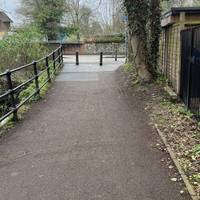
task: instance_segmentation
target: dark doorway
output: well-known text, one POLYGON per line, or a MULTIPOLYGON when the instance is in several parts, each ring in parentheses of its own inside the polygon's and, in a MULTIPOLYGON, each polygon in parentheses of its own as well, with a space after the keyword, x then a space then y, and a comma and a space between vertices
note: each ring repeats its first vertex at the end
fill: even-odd
POLYGON ((188 107, 190 109, 194 112, 199 115, 200 101, 200 27, 196 28, 192 28, 181 32, 181 40, 182 44, 181 53, 181 86, 180 95, 184 102, 188 107))

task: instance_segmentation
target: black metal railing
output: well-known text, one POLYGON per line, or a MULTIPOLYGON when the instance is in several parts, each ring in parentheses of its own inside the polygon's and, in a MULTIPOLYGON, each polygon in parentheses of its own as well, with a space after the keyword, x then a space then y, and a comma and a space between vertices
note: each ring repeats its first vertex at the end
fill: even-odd
POLYGON ((0 122, 1 122, 11 115, 13 115, 13 120, 17 120, 18 118, 17 113, 20 107, 21 107, 26 103, 33 97, 37 95, 39 96, 40 94, 41 89, 54 78, 56 73, 63 65, 63 49, 61 45, 59 48, 58 48, 50 54, 48 56, 44 57, 37 61, 33 61, 32 63, 22 66, 12 70, 8 70, 1 74, 0 75, 0 79, 3 79, 6 86, 6 88, 2 94, 0 94, 0 105, 2 101, 7 103, 7 108, 5 112, 1 113, 0 118, 0 122), (16 86, 15 85, 13 79, 16 73, 23 71, 24 70, 28 70, 32 72, 31 75, 28 80, 25 81, 16 86), (27 96, 21 101, 17 98, 21 92, 25 90, 30 84, 34 84, 34 91, 30 94, 27 96), (40 82, 40 78, 42 77, 42 75, 44 80, 40 82))

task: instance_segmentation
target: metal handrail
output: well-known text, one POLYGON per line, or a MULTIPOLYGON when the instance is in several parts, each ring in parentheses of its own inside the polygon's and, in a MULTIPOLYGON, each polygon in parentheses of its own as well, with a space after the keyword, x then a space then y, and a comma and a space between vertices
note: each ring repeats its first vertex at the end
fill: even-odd
POLYGON ((58 69, 62 66, 63 66, 63 50, 62 46, 60 46, 54 51, 45 57, 33 62, 19 67, 12 70, 7 70, 4 72, 0 74, 0 78, 5 77, 6 79, 7 86, 7 90, 2 94, 0 94, 0 101, 5 99, 6 97, 7 99, 7 103, 9 104, 8 111, 0 117, 0 122, 1 122, 11 115, 13 114, 13 120, 17 120, 18 118, 17 113, 20 107, 22 106, 35 95, 40 95, 40 91, 49 81, 50 83, 52 78, 50 72, 51 65, 49 62, 50 58, 53 62, 52 69, 54 75, 58 69), (32 67, 31 69, 33 70, 34 74, 33 76, 21 84, 16 87, 13 86, 13 82, 12 75, 17 72, 30 67, 32 67), (29 84, 33 83, 34 81, 35 83, 35 91, 31 94, 25 99, 21 102, 17 103, 16 95, 19 95, 20 92, 24 90, 25 87, 29 84), (46 72, 47 74, 47 78, 44 83, 40 86, 39 78, 41 75, 45 73, 46 72), (39 71, 38 67, 38 63, 42 61, 45 61, 45 69, 41 71, 39 71), (55 57, 55 54, 59 56, 55 57))

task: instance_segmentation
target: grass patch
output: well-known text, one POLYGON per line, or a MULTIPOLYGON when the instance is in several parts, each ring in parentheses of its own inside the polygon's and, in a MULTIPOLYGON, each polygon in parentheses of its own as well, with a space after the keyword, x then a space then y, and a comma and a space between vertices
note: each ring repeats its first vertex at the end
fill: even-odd
POLYGON ((134 63, 127 63, 123 65, 123 72, 127 74, 129 74, 129 79, 131 83, 131 87, 132 86, 139 84, 140 82, 138 78, 137 70, 136 69, 134 65, 132 64, 134 63))
POLYGON ((123 70, 125 73, 129 73, 133 71, 134 71, 135 68, 132 63, 127 63, 123 65, 123 70))
POLYGON ((160 76, 159 74, 154 83, 157 85, 162 85, 166 83, 167 81, 166 77, 160 74, 160 76))

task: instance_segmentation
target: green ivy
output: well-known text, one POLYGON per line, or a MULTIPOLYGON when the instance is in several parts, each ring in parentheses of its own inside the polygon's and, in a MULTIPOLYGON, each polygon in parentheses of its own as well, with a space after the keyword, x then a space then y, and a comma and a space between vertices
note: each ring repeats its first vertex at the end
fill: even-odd
POLYGON ((124 6, 125 6, 128 17, 129 27, 129 31, 131 36, 136 35, 139 40, 143 42, 144 50, 144 56, 146 57, 147 63, 149 67, 149 71, 153 74, 152 75, 156 76, 157 72, 157 67, 159 54, 159 41, 161 30, 161 13, 160 0, 124 0, 124 6))
POLYGON ((12 35, 8 35, 2 40, 0 40, 0 71, 1 72, 5 71, 7 69, 13 69, 15 68, 31 62, 35 60, 39 59, 47 54, 48 50, 42 45, 40 43, 44 36, 40 33, 40 30, 36 27, 31 25, 27 25, 19 29, 13 30, 13 34, 12 35))

